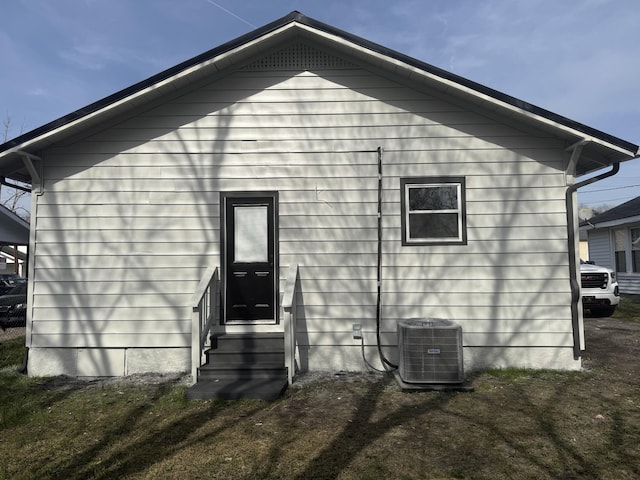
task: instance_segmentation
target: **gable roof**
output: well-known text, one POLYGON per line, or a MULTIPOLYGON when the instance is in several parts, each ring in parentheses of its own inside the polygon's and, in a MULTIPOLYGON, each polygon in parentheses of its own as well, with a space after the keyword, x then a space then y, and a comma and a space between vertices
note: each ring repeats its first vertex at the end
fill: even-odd
POLYGON ((640 222, 640 196, 610 209, 600 214, 590 218, 588 221, 582 223, 581 226, 589 226, 593 228, 605 227, 618 225, 626 223, 640 222))
POLYGON ((532 125, 565 140, 568 147, 579 142, 584 143, 582 154, 576 166, 576 174, 580 175, 638 156, 640 148, 634 144, 495 90, 310 18, 294 10, 284 17, 199 55, 11 140, 0 146, 0 175, 20 181, 30 181, 30 175, 18 151, 36 154, 39 150, 153 99, 158 98, 165 93, 237 64, 278 44, 296 37, 301 37, 342 52, 351 57, 423 84, 458 98, 473 102, 498 113, 532 125))

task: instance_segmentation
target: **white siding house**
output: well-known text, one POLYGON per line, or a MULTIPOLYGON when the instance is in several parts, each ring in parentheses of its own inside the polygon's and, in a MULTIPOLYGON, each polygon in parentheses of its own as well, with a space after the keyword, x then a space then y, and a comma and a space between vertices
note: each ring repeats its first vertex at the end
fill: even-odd
POLYGON ((5 206, 0 205, 0 275, 7 274, 17 274, 22 276, 26 276, 27 254, 23 251, 25 248, 18 249, 18 246, 23 247, 27 246, 29 242, 29 223, 5 206))
POLYGON ((29 240, 29 223, 3 205, 0 205, 0 245, 6 246, 27 245, 29 240))
POLYGON ((361 325, 367 360, 380 367, 377 344, 392 363, 397 360, 396 321, 416 317, 448 318, 463 327, 465 369, 500 367, 579 369, 583 344, 579 306, 571 286, 576 277, 577 238, 571 186, 579 175, 635 157, 639 147, 292 12, 280 20, 0 146, 1 175, 33 183, 30 290, 27 336, 29 374, 88 376, 195 370, 201 359, 194 306, 217 266, 220 283, 219 307, 213 307, 213 332, 288 333, 287 358, 305 370, 365 370, 360 341, 353 336, 353 324, 361 325), (378 258, 381 272, 380 320, 377 328, 378 258), (236 262, 258 265, 254 270, 235 271, 236 262), (249 307, 242 299, 249 291, 260 297, 249 307), (378 228, 379 191, 382 225, 378 228))
POLYGON ((580 229, 587 234, 588 241, 589 257, 595 264, 616 270, 620 292, 627 294, 640 294, 640 196, 593 217, 582 223, 580 229))

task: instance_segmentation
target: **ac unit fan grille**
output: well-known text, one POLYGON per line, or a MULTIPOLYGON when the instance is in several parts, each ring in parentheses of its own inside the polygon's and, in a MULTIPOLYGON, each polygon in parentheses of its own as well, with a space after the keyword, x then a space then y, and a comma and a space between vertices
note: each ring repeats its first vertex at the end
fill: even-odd
POLYGON ((460 326, 446 320, 434 319, 413 319, 398 321, 399 373, 402 380, 409 383, 460 383, 464 381, 462 350, 462 330, 460 326))

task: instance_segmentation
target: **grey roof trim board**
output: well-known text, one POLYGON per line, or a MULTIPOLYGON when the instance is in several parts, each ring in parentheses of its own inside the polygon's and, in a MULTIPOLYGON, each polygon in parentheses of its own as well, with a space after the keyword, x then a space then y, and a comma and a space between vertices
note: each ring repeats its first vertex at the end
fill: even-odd
POLYGON ((313 19, 295 11, 284 17, 161 72, 151 77, 68 114, 0 145, 0 172, 11 178, 25 180, 24 170, 16 151, 27 148, 32 153, 61 138, 102 119, 131 107, 138 101, 161 95, 171 83, 188 82, 204 74, 217 71, 237 60, 234 56, 242 56, 242 48, 251 51, 252 46, 260 50, 263 42, 267 46, 269 37, 286 32, 287 27, 297 26, 295 33, 304 33, 324 37, 335 46, 362 53, 369 57, 378 57, 379 63, 394 64, 400 70, 414 70, 405 74, 410 76, 414 73, 425 81, 438 82, 443 90, 468 98, 472 98, 480 103, 552 130, 571 143, 585 139, 590 142, 583 152, 584 159, 576 171, 578 175, 602 168, 613 163, 630 159, 638 155, 640 148, 634 144, 518 99, 462 77, 313 19), (17 174, 20 169, 24 174, 17 174))

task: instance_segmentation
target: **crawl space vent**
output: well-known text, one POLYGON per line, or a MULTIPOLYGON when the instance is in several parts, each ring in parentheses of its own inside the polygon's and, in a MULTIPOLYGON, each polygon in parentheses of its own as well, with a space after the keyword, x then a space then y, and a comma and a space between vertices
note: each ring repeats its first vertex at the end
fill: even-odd
POLYGON ((399 357, 398 373, 402 381, 409 383, 432 383, 436 384, 455 383, 460 383, 464 382, 462 336, 462 327, 452 322, 444 319, 416 318, 415 319, 399 320, 397 326, 399 357))

